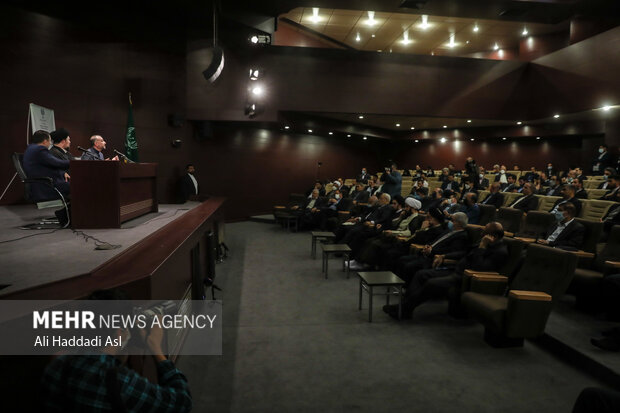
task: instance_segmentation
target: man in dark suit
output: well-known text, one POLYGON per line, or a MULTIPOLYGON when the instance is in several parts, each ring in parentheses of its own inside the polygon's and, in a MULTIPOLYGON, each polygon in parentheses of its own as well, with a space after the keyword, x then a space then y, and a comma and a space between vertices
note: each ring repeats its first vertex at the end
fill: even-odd
MULTIPOLYGON (((23 168, 28 178, 50 177, 53 181, 53 186, 61 192, 64 197, 68 197, 70 193, 69 174, 66 172, 69 168, 69 161, 59 159, 52 155, 48 149, 51 145, 51 138, 49 133, 45 131, 39 130, 34 133, 30 144, 25 151, 23 159, 23 168)), ((46 184, 34 183, 30 185, 30 195, 32 199, 36 201, 53 200, 59 198, 57 192, 46 184)))
POLYGON ((576 215, 576 208, 571 202, 559 204, 558 210, 561 214, 562 219, 551 227, 545 237, 537 240, 537 243, 552 247, 573 250, 577 250, 581 249, 585 232, 585 227, 573 219, 576 215))
POLYGON ((444 191, 449 190, 453 192, 460 192, 460 187, 459 183, 455 180, 455 176, 453 174, 449 174, 446 180, 442 183, 441 188, 444 191))
POLYGON ((601 175, 606 168, 612 166, 613 162, 612 158, 608 151, 608 146, 605 144, 601 144, 598 151, 599 152, 593 162, 592 166, 592 170, 593 174, 597 175, 601 175))
POLYGON ((361 182, 365 184, 367 183, 370 176, 367 172, 367 170, 366 168, 362 168, 361 174, 357 176, 357 182, 361 182))
POLYGON ((193 164, 187 164, 186 167, 186 172, 180 179, 178 185, 179 202, 184 203, 188 200, 196 197, 199 193, 199 186, 197 181, 194 175, 195 173, 195 168, 193 164))
MULTIPOLYGON (((468 269, 480 271, 498 271, 506 261, 508 257, 507 247, 503 241, 504 232, 500 222, 491 222, 485 226, 482 238, 477 248, 475 248, 459 261, 454 268, 444 265, 445 255, 435 255, 433 262, 433 268, 420 270, 415 274, 403 300, 402 313, 402 319, 410 319, 415 308, 432 298, 441 298, 448 296, 451 302, 451 308, 456 309, 460 296, 460 288, 464 271, 468 269)), ((394 318, 398 318, 398 304, 383 307, 384 311, 394 318)))
POLYGON ((459 259, 465 256, 467 248, 469 244, 467 233, 464 229, 467 225, 467 216, 461 212, 457 212, 450 217, 453 225, 452 230, 447 231, 430 244, 426 244, 419 254, 415 254, 403 257, 399 261, 399 270, 397 274, 408 286, 417 271, 424 269, 428 269, 432 267, 434 260, 437 255, 441 255, 446 259, 459 259))
POLYGON ((549 212, 553 214, 557 213, 559 206, 563 204, 571 203, 575 206, 576 212, 575 216, 579 215, 581 208, 581 202, 575 196, 576 191, 574 185, 564 184, 560 192, 563 199, 557 200, 554 205, 549 212))
POLYGON ((390 194, 390 196, 400 195, 402 186, 402 175, 398 172, 396 164, 392 164, 390 168, 385 167, 385 172, 381 175, 381 179, 380 179, 383 183, 382 192, 390 194))
POLYGON ((539 178, 539 176, 536 172, 536 170, 534 166, 532 166, 529 172, 526 173, 524 177, 525 181, 529 182, 533 182, 534 180, 539 178))
POLYGON ((549 187, 544 195, 549 196, 561 196, 561 191, 562 187, 560 184, 556 175, 550 176, 548 181, 549 187))
POLYGON ((603 174, 604 180, 599 184, 598 189, 607 189, 609 185, 609 177, 616 174, 614 169, 610 167, 609 167, 605 169, 603 174))
POLYGON ((106 142, 101 135, 94 135, 90 137, 91 147, 81 155, 81 160, 114 160, 119 161, 118 155, 112 158, 105 158, 102 152, 106 147, 106 142))
POLYGON ((370 196, 369 192, 365 190, 365 188, 364 184, 360 181, 359 180, 355 187, 355 190, 350 193, 350 197, 351 197, 354 205, 357 205, 359 203, 366 203, 368 200, 370 196))
POLYGON ((620 191, 620 175, 613 175, 609 177, 608 182, 609 180, 609 185, 607 186, 608 192, 599 199, 603 200, 611 200, 611 201, 615 200, 615 199, 617 195, 620 191))
POLYGON ((67 160, 77 159, 72 156, 69 150, 71 142, 70 138, 69 133, 66 129, 61 128, 49 133, 52 139, 53 145, 49 152, 58 159, 67 160))
POLYGON ((588 198, 588 194, 586 190, 584 188, 584 183, 583 185, 584 179, 582 178, 578 178, 574 180, 573 181, 573 186, 574 184, 576 190, 575 195, 576 198, 581 199, 586 199, 588 198))
POLYGON ((337 242, 339 243, 348 244, 362 233, 374 231, 377 226, 383 226, 389 223, 395 210, 394 209, 391 204, 391 198, 389 194, 383 192, 378 201, 378 207, 366 216, 356 218, 354 222, 356 224, 337 242))
POLYGON ((511 174, 507 174, 506 179, 507 177, 507 184, 503 186, 502 192, 515 192, 517 189, 516 183, 516 179, 515 175, 511 174))
POLYGON ((524 196, 517 199, 511 204, 509 206, 510 208, 514 208, 522 210, 525 214, 531 210, 536 210, 538 205, 538 198, 533 194, 532 183, 528 182, 523 185, 523 192, 524 196))
POLYGON ((490 192, 481 203, 482 204, 495 206, 496 210, 502 207, 504 202, 504 197, 500 190, 501 186, 499 182, 494 182, 491 186, 489 190, 490 192))
POLYGON ((484 167, 479 167, 479 173, 477 177, 471 178, 476 180, 476 184, 478 189, 480 190, 484 190, 488 188, 490 183, 489 184, 489 180, 485 177, 485 171, 484 167))

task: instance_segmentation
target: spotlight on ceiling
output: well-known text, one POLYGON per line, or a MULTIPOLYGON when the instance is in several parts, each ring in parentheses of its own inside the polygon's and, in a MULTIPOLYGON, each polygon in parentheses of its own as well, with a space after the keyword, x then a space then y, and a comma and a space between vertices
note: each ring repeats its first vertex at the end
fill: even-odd
POLYGON ((396 123, 395 125, 396 127, 400 127, 401 126, 400 123, 396 123))
POLYGON ((289 130, 290 128, 290 126, 284 126, 285 131, 286 130, 289 130))
POLYGON ((524 28, 521 34, 523 35, 521 36, 525 36, 528 35, 529 32, 528 32, 527 28, 524 27, 524 28))
POLYGON ((608 111, 611 109, 611 106, 607 105, 605 106, 604 106, 601 108, 602 110, 607 112, 608 111))
POLYGON ((355 39, 358 43, 359 41, 360 43, 361 39, 359 32, 358 32, 355 39))
POLYGON ((440 140, 441 143, 444 143, 448 140, 444 137, 442 137, 440 140))
POLYGON ((313 130, 311 129, 306 130, 309 132, 307 133, 313 133, 313 130))
POLYGON ((443 128, 447 128, 447 125, 443 125, 443 128))
POLYGON ((257 80, 259 77, 260 73, 259 69, 250 69, 249 72, 249 76, 250 80, 257 80))
POLYGON ((360 119, 364 119, 364 116, 363 115, 359 115, 358 118, 360 119))
POLYGON ((493 49, 495 50, 499 50, 499 45, 496 43, 495 42, 493 49))
POLYGON ((333 132, 329 131, 331 132, 328 132, 329 135, 333 135, 333 132))
POLYGON ((264 92, 264 89, 260 86, 256 86, 251 89, 253 95, 257 96, 261 96, 264 92))
POLYGON ((311 15, 309 19, 314 23, 317 23, 321 21, 321 17, 319 15, 319 8, 315 7, 312 8, 313 12, 312 17, 311 15))
POLYGON ((517 125, 521 125, 522 123, 522 121, 517 121, 517 123, 516 121, 517 125))
POLYGON ((553 117, 557 119, 558 118, 561 116, 559 114, 555 114, 553 117))
POLYGON ((367 137, 365 136, 363 136, 363 140, 367 140, 367 137))
POLYGON ((467 123, 472 123, 472 120, 467 120, 467 123))
POLYGON ((474 138, 470 138, 470 141, 474 141, 475 139, 474 138))
POLYGON ((536 137, 536 140, 540 140, 541 138, 540 137, 536 137))
POLYGON ((416 128, 413 126, 409 129, 413 130, 416 128))
POLYGON ((430 26, 428 22, 428 15, 422 15, 422 22, 420 25, 420 29, 421 27, 424 31, 425 30, 430 26))
POLYGON ((374 18, 375 14, 375 12, 373 11, 368 11, 368 19, 366 22, 366 24, 370 26, 374 26, 377 22, 374 18))
POLYGON ((349 134, 347 134, 347 137, 350 138, 352 136, 349 134))
POLYGON ((503 136, 502 140, 506 140, 508 138, 504 137, 503 136))
POLYGON ((413 142, 417 143, 420 141, 417 139, 413 142))
POLYGON ((477 24, 473 27, 473 31, 475 32, 478 32, 479 30, 479 26, 477 24))

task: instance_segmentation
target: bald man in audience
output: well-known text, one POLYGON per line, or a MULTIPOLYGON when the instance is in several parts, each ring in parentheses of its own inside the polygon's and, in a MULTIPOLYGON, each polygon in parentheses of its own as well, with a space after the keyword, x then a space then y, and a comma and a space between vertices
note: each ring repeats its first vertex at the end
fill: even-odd
POLYGON ((494 182, 489 189, 489 193, 481 203, 485 205, 493 205, 497 209, 501 208, 504 202, 504 195, 500 192, 501 186, 499 182, 494 182))
POLYGON ((532 210, 536 210, 538 205, 539 200, 533 192, 533 183, 528 182, 523 185, 523 196, 518 198, 512 203, 508 206, 511 208, 519 209, 527 213, 532 210))

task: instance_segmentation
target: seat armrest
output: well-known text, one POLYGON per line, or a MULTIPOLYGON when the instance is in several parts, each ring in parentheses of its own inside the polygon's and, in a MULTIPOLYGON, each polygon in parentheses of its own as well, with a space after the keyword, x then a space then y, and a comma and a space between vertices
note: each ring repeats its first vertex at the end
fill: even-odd
POLYGON ((536 241, 536 239, 535 238, 523 237, 514 237, 514 239, 527 243, 535 243, 536 241))
POLYGON ((443 264, 448 264, 453 265, 458 263, 458 260, 452 259, 444 259, 443 262, 443 264))
POLYGON ((396 236, 397 240, 404 242, 408 240, 408 237, 404 236, 397 236, 397 238, 396 236))
POLYGON ((424 245, 418 244, 411 244, 410 247, 410 249, 419 251, 420 250, 424 249, 424 245))
POLYGON ((509 294, 509 298, 513 298, 518 300, 541 301, 551 301, 552 297, 548 294, 543 292, 536 291, 516 290, 510 290, 509 294))
POLYGON ((473 228, 477 228, 484 229, 484 226, 475 224, 468 224, 466 225, 473 228))
POLYGON ((595 254, 587 252, 580 250, 576 251, 568 251, 576 255, 580 258, 594 258, 595 254))
POLYGON ((277 205, 272 208, 277 209, 286 209, 286 208, 285 206, 277 205))
POLYGON ((469 285, 466 286, 468 291, 492 295, 503 295, 505 292, 508 285, 508 278, 498 274, 474 274, 470 277, 465 277, 463 278, 469 280, 469 285))
POLYGON ((620 268, 620 262, 618 261, 605 261, 605 265, 612 268, 620 268))
POLYGON ((350 215, 350 211, 338 211, 338 213, 341 217, 346 215, 346 216, 350 215))
POLYGON ((499 275, 499 273, 498 272, 494 272, 480 271, 470 269, 466 269, 463 273, 467 276, 472 276, 475 274, 494 275, 499 275))
POLYGON ((504 235, 510 237, 514 237, 514 233, 506 231, 505 230, 504 235))
POLYGON ((490 274, 473 274, 472 279, 482 282, 490 281, 493 282, 502 282, 507 283, 508 279, 508 277, 502 275, 490 274))

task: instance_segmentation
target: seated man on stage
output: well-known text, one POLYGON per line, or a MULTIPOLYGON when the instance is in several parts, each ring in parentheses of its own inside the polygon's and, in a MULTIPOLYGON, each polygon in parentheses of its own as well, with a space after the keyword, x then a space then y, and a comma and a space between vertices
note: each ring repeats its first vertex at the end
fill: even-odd
MULTIPOLYGON (((47 177, 52 178, 54 187, 62 194, 65 199, 69 199, 70 191, 69 174, 66 172, 69 168, 69 161, 59 159, 53 156, 48 149, 51 145, 51 138, 49 133, 42 130, 35 132, 31 140, 31 143, 25 151, 23 159, 23 168, 28 178, 36 178, 47 177)), ((30 185, 30 196, 35 202, 60 199, 58 193, 51 187, 44 183, 34 183, 30 185)), ((67 223, 68 218, 64 209, 55 212, 62 226, 67 223)))
POLYGON ((69 133, 65 128, 61 128, 49 133, 52 139, 53 145, 50 149, 51 154, 59 159, 65 160, 69 160, 76 159, 69 151, 70 146, 71 142, 70 138, 69 133))
MULTIPOLYGON (((503 241, 504 231, 500 223, 492 222, 486 225, 479 246, 471 251, 459 261, 455 268, 449 268, 443 265, 445 255, 435 256, 432 268, 417 271, 410 284, 403 301, 402 312, 402 319, 410 319, 415 308, 430 299, 437 298, 449 297, 452 310, 456 310, 460 299, 460 288, 464 271, 468 269, 480 271, 498 271, 508 257, 508 249, 503 241)), ((398 318, 398 304, 384 306, 383 310, 393 318, 398 318)))
MULTIPOLYGON (((91 146, 88 150, 84 152, 81 158, 83 160, 110 160, 109 158, 105 158, 102 152, 106 147, 106 141, 99 135, 94 135, 90 137, 91 146)), ((119 160, 118 156, 114 156, 111 160, 119 160)))

